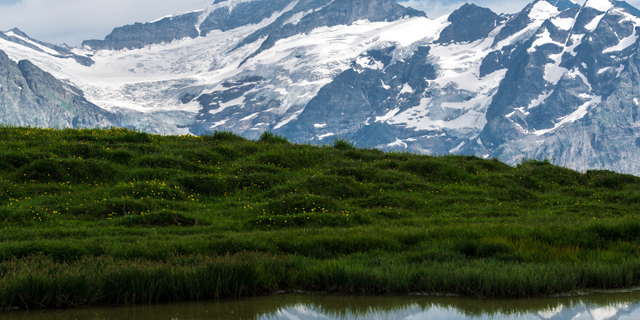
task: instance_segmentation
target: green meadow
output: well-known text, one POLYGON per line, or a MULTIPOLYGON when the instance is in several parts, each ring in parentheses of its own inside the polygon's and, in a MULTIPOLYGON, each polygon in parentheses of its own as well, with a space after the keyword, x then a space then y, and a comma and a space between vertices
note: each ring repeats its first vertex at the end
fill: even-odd
POLYGON ((292 290, 362 294, 451 293, 481 297, 533 297, 582 290, 624 288, 640 285, 640 178, 606 171, 577 172, 533 159, 513 167, 497 161, 461 156, 436 157, 356 148, 342 139, 327 145, 293 144, 278 136, 265 132, 258 141, 249 141, 225 131, 205 136, 159 136, 123 129, 97 130, 64 130, 0 127, 0 309, 23 308, 62 308, 89 305, 143 303, 237 297, 292 290))

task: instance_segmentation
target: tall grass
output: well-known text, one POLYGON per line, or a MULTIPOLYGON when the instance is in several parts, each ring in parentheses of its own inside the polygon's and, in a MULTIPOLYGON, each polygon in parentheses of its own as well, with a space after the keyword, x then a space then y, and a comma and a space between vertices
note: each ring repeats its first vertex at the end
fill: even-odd
POLYGON ((330 146, 298 145, 272 133, 264 133, 258 141, 249 141, 226 131, 203 136, 156 136, 124 129, 98 130, 60 130, 0 127, 0 309, 12 308, 65 307, 106 303, 128 303, 207 299, 293 289, 356 293, 448 292, 481 297, 531 297, 591 288, 621 288, 639 285, 640 222, 640 178, 603 171, 575 172, 544 161, 528 160, 514 167, 496 161, 463 156, 434 157, 356 148, 347 141, 339 140, 330 146))

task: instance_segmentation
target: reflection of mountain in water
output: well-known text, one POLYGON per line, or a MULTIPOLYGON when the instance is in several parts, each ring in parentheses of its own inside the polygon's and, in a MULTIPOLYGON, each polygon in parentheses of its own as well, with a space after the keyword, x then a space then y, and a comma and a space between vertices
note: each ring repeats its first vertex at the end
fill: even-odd
POLYGON ((583 303, 581 303, 570 308, 560 305, 556 308, 552 310, 545 310, 538 312, 538 318, 546 320, 562 320, 566 319, 577 320, 608 320, 631 319, 639 319, 640 315, 640 305, 636 304, 635 305, 623 304, 603 306, 596 307, 588 306, 583 303))
MULTIPOLYGON (((350 301, 353 297, 328 297, 315 297, 305 302, 292 303, 278 309, 257 316, 256 320, 304 320, 327 319, 354 320, 381 320, 392 319, 415 320, 465 320, 469 319, 492 320, 621 320, 640 319, 640 303, 636 300, 620 300, 616 301, 614 297, 603 296, 596 299, 592 297, 578 298, 519 300, 490 300, 439 298, 428 298, 428 302, 404 298, 404 303, 395 304, 391 301, 382 302, 378 301, 372 301, 371 305, 362 304, 363 301, 350 301)), ((380 296, 371 300, 386 299, 380 296)))
POLYGON ((259 316, 258 320, 313 320, 317 319, 364 320, 402 319, 409 320, 452 320, 475 319, 509 320, 513 319, 574 320, 613 320, 640 319, 640 304, 632 305, 624 304, 616 306, 595 307, 589 307, 583 304, 568 308, 561 305, 553 310, 544 310, 537 313, 507 314, 486 314, 469 316, 454 308, 443 308, 435 306, 427 309, 415 305, 387 311, 372 309, 364 313, 360 313, 349 310, 342 312, 331 312, 312 305, 299 305, 280 309, 276 312, 259 316))
POLYGON ((24 312, 12 312, 0 314, 1 320, 53 320, 64 319, 87 320, 208 320, 212 319, 231 320, 405 320, 633 320, 640 319, 640 292, 633 293, 607 294, 594 296, 505 300, 450 297, 416 296, 349 296, 298 294, 289 294, 266 296, 244 299, 207 302, 177 303, 157 305, 145 305, 110 308, 87 308, 63 310, 48 310, 24 312))

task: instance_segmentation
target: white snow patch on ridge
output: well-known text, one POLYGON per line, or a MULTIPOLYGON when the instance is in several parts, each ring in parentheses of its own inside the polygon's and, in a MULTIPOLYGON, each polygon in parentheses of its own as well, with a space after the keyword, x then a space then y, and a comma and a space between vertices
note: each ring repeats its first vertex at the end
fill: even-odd
POLYGON ((558 83, 562 76, 569 70, 565 68, 560 66, 562 59, 562 53, 554 55, 550 55, 549 58, 554 60, 556 62, 545 65, 545 72, 544 79, 554 85, 558 83))
POLYGON ((571 18, 556 18, 551 20, 551 21, 558 29, 567 31, 568 30, 569 30, 573 27, 575 19, 571 18))
POLYGON ((318 138, 318 140, 323 140, 323 139, 328 137, 336 135, 333 133, 328 133, 326 134, 317 136, 318 138))
POLYGON ((528 16, 533 20, 546 20, 556 16, 559 13, 558 8, 546 1, 538 1, 532 8, 528 16))
POLYGON ((550 32, 546 29, 543 33, 538 35, 536 39, 533 43, 530 48, 526 49, 528 53, 532 53, 535 52, 537 47, 550 43, 553 43, 553 40, 551 38, 550 32))
MULTIPOLYGON (((637 42, 639 35, 638 37, 636 29, 634 26, 632 35, 631 35, 620 40, 618 44, 614 46, 607 48, 602 52, 604 53, 608 53, 613 52, 622 51, 637 42)), ((626 19, 621 21, 625 21, 632 20, 635 24, 637 27, 640 23, 640 19, 626 19)))
POLYGON ((612 2, 608 0, 589 0, 585 3, 585 7, 590 7, 602 12, 606 12, 614 6, 612 2))
POLYGON ((299 12, 290 17, 284 24, 284 25, 289 24, 296 26, 305 16, 313 12, 315 10, 308 10, 310 11, 303 12, 299 12))
POLYGON ((551 91, 543 93, 535 99, 531 101, 527 108, 528 109, 534 108, 538 106, 546 100, 553 92, 553 90, 551 90, 551 91))
POLYGON ((558 15, 559 13, 557 8, 546 1, 538 1, 531 9, 529 13, 529 17, 532 21, 529 25, 516 33, 498 43, 497 47, 502 47, 522 41, 528 40, 542 25, 545 21, 558 15))
POLYGON ((591 32, 595 30, 602 19, 605 15, 606 14, 603 14, 596 17, 590 22, 586 25, 585 24, 585 29, 586 29, 591 32))
POLYGON ((60 54, 56 51, 48 47, 42 45, 29 39, 16 34, 12 31, 9 31, 4 33, 6 36, 11 37, 17 38, 34 46, 38 48, 44 52, 53 55, 58 55, 60 54))
POLYGON ((384 64, 381 62, 374 59, 370 57, 364 56, 365 57, 360 57, 356 58, 356 64, 360 66, 361 68, 366 69, 380 70, 384 69, 384 64))
POLYGON ((602 101, 602 97, 598 96, 589 96, 590 100, 581 105, 577 110, 566 116, 559 118, 559 122, 557 122, 553 128, 541 130, 537 130, 533 132, 535 135, 539 136, 553 131, 565 124, 574 122, 584 117, 587 113, 590 107, 594 105, 598 104, 602 101))
POLYGON ((414 89, 408 84, 405 83, 402 89, 399 94, 407 93, 411 94, 414 93, 414 89))
POLYGON ((394 142, 387 145, 389 147, 400 146, 404 148, 406 148, 409 146, 403 140, 396 138, 397 140, 394 142))
POLYGON ((391 110, 385 115, 381 117, 376 117, 375 123, 376 122, 383 122, 383 123, 389 120, 395 116, 400 110, 400 108, 396 108, 392 110, 391 110))
POLYGON ((454 153, 460 151, 460 149, 467 143, 464 141, 462 142, 456 147, 450 150, 449 149, 449 153, 454 153))

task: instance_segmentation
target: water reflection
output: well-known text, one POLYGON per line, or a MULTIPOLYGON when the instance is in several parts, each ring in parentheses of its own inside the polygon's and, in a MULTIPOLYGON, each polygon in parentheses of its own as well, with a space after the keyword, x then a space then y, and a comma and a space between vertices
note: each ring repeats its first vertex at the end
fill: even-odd
POLYGON ((91 308, 68 310, 36 311, 25 312, 21 311, 0 314, 1 320, 124 320, 132 319, 171 320, 228 319, 249 320, 307 320, 328 319, 351 320, 384 320, 388 319, 419 320, 534 320, 615 320, 640 319, 640 292, 605 294, 575 297, 509 300, 497 300, 445 297, 399 296, 336 296, 297 294, 287 294, 229 301, 186 303, 109 308, 91 308))

